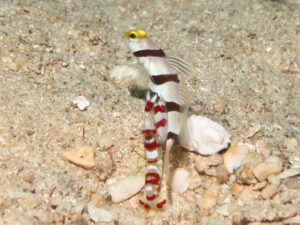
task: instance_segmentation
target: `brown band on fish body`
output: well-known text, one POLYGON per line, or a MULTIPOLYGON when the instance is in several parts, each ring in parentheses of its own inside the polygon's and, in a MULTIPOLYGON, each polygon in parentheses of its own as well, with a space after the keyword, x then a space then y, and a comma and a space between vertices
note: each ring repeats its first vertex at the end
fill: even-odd
POLYGON ((167 136, 167 140, 170 139, 176 140, 178 136, 179 135, 172 132, 168 132, 167 136))
POLYGON ((164 57, 166 56, 164 52, 162 51, 164 50, 158 49, 154 50, 148 49, 144 49, 146 50, 141 50, 133 52, 134 56, 139 57, 149 57, 147 56, 156 57, 164 57))
POLYGON ((164 84, 165 83, 171 81, 178 83, 180 82, 180 81, 177 74, 163 74, 161 75, 155 75, 150 76, 151 81, 155 84, 158 85, 164 84))
POLYGON ((168 102, 164 103, 166 104, 167 113, 168 112, 174 111, 181 112, 181 106, 178 104, 174 102, 168 102))

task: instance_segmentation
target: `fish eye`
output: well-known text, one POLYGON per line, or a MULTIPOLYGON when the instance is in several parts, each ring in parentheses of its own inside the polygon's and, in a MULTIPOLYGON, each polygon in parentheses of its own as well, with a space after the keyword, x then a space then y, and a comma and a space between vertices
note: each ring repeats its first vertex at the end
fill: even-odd
POLYGON ((136 38, 136 34, 135 33, 131 33, 130 36, 130 38, 135 39, 136 38))

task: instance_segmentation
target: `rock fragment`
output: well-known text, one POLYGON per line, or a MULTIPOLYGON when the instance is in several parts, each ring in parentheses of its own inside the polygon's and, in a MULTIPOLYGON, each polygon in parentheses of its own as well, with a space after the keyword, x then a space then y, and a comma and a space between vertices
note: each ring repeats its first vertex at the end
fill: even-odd
POLYGON ((254 178, 253 169, 253 165, 249 164, 245 164, 243 167, 238 169, 235 174, 239 182, 243 183, 244 184, 255 184, 257 181, 255 177, 254 178))
POLYGON ((271 149, 272 147, 270 143, 269 143, 264 140, 260 140, 255 144, 256 150, 257 152, 265 157, 269 157, 271 154, 272 149, 271 149))
POLYGON ((144 186, 145 180, 144 176, 139 175, 137 176, 133 176, 121 179, 111 184, 107 187, 106 197, 110 199, 111 199, 112 202, 116 203, 124 201, 138 193, 142 188, 144 186))
POLYGON ((95 167, 96 165, 94 158, 94 152, 92 148, 88 146, 81 145, 77 145, 74 149, 74 150, 63 153, 63 157, 72 163, 85 169, 91 169, 95 167))
POLYGON ((233 173, 233 171, 241 166, 243 162, 246 158, 248 151, 248 149, 246 148, 242 148, 238 145, 232 145, 224 155, 224 164, 226 169, 229 173, 233 173))
POLYGON ((213 106, 213 111, 219 113, 223 114, 225 111, 225 106, 221 103, 215 103, 213 106))
POLYGON ((193 115, 191 115, 187 120, 185 124, 182 129, 182 133, 180 136, 179 141, 180 145, 189 150, 197 152, 203 155, 211 155, 217 153, 223 149, 227 148, 230 142, 230 136, 223 126, 205 117, 193 115))
POLYGON ((174 173, 174 175, 172 181, 172 191, 174 191, 179 193, 183 193, 188 190, 189 184, 189 177, 190 175, 188 171, 182 168, 177 168, 174 173))
POLYGON ((196 168, 199 173, 202 173, 210 167, 219 165, 223 163, 223 158, 222 156, 218 154, 213 154, 215 155, 208 156, 204 157, 206 156, 197 155, 196 157, 196 161, 195 162, 196 168))
POLYGON ((207 175, 216 177, 218 182, 220 183, 218 184, 221 184, 227 182, 229 179, 229 174, 226 169, 224 165, 225 164, 222 164, 215 167, 212 167, 205 170, 204 173, 207 175))
POLYGON ((270 156, 270 157, 266 159, 263 163, 258 164, 254 169, 253 172, 255 177, 260 181, 266 180, 268 177, 269 176, 273 174, 277 174, 282 171, 283 165, 283 163, 279 157, 275 156, 270 156))
POLYGON ((104 209, 95 207, 93 204, 89 203, 87 207, 88 213, 90 217, 93 221, 97 223, 104 222, 110 222, 114 219, 113 218, 112 214, 108 211, 104 209))
POLYGON ((240 184, 236 183, 234 183, 231 187, 231 193, 234 198, 238 198, 242 192, 245 188, 245 185, 240 184))
POLYGON ((212 193, 211 193, 208 191, 206 191, 202 197, 202 198, 199 199, 199 201, 197 201, 197 204, 201 210, 208 210, 214 207, 215 205, 216 207, 217 202, 217 198, 216 194, 212 193))
POLYGON ((33 184, 33 183, 35 179, 35 174, 32 172, 26 172, 23 176, 23 180, 28 183, 33 184))
POLYGON ((279 190, 279 186, 275 184, 271 184, 269 185, 265 188, 262 190, 261 195, 264 199, 268 199, 274 196, 279 190))

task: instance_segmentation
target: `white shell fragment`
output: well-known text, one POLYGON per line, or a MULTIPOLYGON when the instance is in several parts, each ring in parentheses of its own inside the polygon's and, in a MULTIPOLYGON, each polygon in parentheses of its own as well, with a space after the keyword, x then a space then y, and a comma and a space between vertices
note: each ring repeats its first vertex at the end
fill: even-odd
POLYGON ((83 96, 78 96, 71 102, 75 105, 82 111, 86 109, 90 104, 90 102, 83 96))
POLYGON ((112 79, 118 82, 129 81, 138 80, 139 78, 139 72, 136 68, 125 65, 116 65, 111 71, 110 75, 112 79))
POLYGON ((140 176, 133 176, 121 179, 113 183, 108 186, 106 195, 110 198, 112 202, 116 203, 121 202, 133 196, 139 192, 142 188, 144 186, 145 180, 144 176, 138 175, 140 176))
POLYGON ((230 135, 226 131, 224 127, 213 121, 205 117, 193 115, 187 118, 187 122, 185 126, 183 126, 179 141, 182 146, 188 150, 197 152, 204 155, 211 155, 220 151, 223 149, 227 148, 230 141, 230 135))
POLYGON ((89 203, 87 207, 88 213, 91 219, 92 220, 97 223, 102 222, 111 222, 113 219, 113 217, 110 212, 104 209, 95 207, 93 204, 89 203))
POLYGON ((183 193, 188 190, 189 184, 189 177, 190 175, 188 171, 182 168, 177 168, 174 173, 174 175, 172 181, 172 190, 179 193, 183 193))

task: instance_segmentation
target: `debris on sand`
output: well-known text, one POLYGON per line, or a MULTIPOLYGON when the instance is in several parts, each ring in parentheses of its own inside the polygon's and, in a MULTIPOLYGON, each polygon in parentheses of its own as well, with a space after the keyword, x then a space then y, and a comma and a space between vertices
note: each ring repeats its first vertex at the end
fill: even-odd
POLYGON ((72 150, 64 153, 63 152, 63 157, 69 161, 70 162, 85 169, 91 169, 95 167, 96 165, 94 158, 94 151, 90 146, 78 145, 72 150))
POLYGON ((72 102, 75 105, 82 111, 86 109, 87 109, 87 108, 90 104, 90 103, 87 99, 86 97, 82 96, 78 96, 74 98, 72 102))

